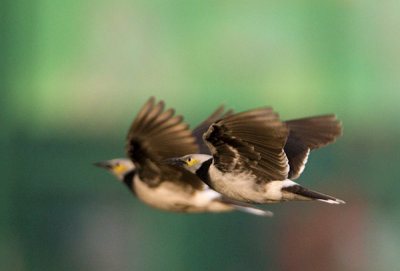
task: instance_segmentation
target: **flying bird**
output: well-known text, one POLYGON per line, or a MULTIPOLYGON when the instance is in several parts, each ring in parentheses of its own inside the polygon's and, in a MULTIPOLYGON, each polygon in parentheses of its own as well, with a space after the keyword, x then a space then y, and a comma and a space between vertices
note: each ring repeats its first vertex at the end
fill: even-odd
POLYGON ((183 169, 166 164, 164 160, 169 157, 179 156, 189 153, 209 152, 201 137, 211 124, 217 120, 232 115, 231 109, 224 113, 224 106, 220 107, 208 118, 192 131, 188 129, 188 125, 182 122, 183 116, 174 116, 174 109, 163 110, 165 106, 163 100, 156 104, 153 96, 143 107, 130 127, 126 142, 126 153, 129 158, 119 158, 94 164, 107 169, 126 185, 140 200, 151 206, 164 211, 188 213, 217 212, 225 212, 238 210, 257 215, 271 216, 272 213, 229 198, 211 189, 196 176, 183 169))
POLYGON ((277 203, 282 201, 303 200, 315 200, 333 204, 341 204, 346 202, 337 198, 308 189, 293 181, 303 172, 310 151, 334 142, 336 138, 342 135, 342 129, 341 122, 336 120, 335 114, 284 121, 279 120, 279 115, 270 108, 262 108, 224 117, 212 123, 204 134, 203 138, 211 154, 188 154, 181 157, 167 159, 166 163, 181 167, 198 176, 209 186, 218 192, 232 199, 243 202, 257 204, 277 203))

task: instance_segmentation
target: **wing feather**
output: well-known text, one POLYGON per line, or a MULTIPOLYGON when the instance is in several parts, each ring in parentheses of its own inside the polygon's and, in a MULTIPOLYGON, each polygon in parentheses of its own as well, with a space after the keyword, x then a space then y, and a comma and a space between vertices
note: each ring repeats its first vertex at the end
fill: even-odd
POLYGON ((198 146, 187 124, 182 122, 183 116, 174 116, 174 109, 168 109, 164 111, 165 103, 161 101, 155 105, 155 100, 152 96, 143 107, 129 129, 126 142, 126 152, 128 157, 134 162, 138 169, 141 179, 151 185, 155 186, 164 180, 174 181, 179 182, 194 189, 199 189, 203 187, 202 183, 197 177, 192 174, 188 174, 181 169, 167 165, 163 161, 168 158, 181 156, 191 153, 198 153, 198 146))
POLYGON ((306 163, 310 151, 324 146, 334 142, 336 138, 342 135, 342 123, 336 119, 334 114, 326 115, 297 119, 295 120, 285 121, 289 129, 289 134, 288 139, 285 145, 284 150, 288 158, 290 167, 289 178, 292 179, 299 177, 303 170, 306 163))
POLYGON ((201 123, 195 128, 192 130, 193 134, 196 139, 197 143, 199 146, 199 150, 201 154, 210 154, 210 150, 209 149, 203 140, 203 134, 207 131, 211 124, 219 120, 220 119, 225 118, 232 115, 234 110, 230 109, 224 113, 225 107, 226 106, 222 105, 214 111, 208 118, 201 123))
POLYGON ((233 115, 213 123, 203 137, 213 156, 214 160, 214 165, 223 172, 238 172, 249 171, 257 177, 259 181, 267 182, 273 180, 281 180, 286 179, 289 171, 288 161, 283 150, 288 134, 287 124, 278 120, 278 114, 274 113, 272 108, 262 108, 233 115))

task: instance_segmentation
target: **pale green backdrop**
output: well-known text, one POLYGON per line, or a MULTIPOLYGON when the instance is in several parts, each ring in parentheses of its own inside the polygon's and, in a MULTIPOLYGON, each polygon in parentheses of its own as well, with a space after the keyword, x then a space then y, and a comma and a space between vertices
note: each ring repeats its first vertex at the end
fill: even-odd
POLYGON ((400 5, 393 0, 383 2, 351 0, 308 1, 83 1, 16 0, 1 2, 0 60, 1 179, 0 200, 0 270, 397 270, 400 251, 399 113, 400 89, 400 5), (285 119, 335 112, 344 123, 344 136, 334 144, 312 153, 305 172, 298 181, 308 187, 334 195, 347 201, 346 206, 330 206, 315 202, 289 203, 264 207, 275 212, 275 218, 260 218, 241 213, 190 215, 164 213, 143 205, 109 174, 92 166, 92 162, 123 156, 127 129, 142 105, 152 95, 176 109, 193 127, 222 103, 238 111, 270 105, 285 119))

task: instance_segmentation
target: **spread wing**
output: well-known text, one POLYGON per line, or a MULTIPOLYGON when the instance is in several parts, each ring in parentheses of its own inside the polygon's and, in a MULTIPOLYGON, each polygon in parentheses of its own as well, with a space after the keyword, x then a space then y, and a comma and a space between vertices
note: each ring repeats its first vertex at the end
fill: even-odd
POLYGON ((204 139, 212 154, 214 159, 214 165, 221 171, 225 173, 237 173, 249 171, 256 176, 259 181, 264 182, 275 180, 283 180, 287 178, 289 170, 288 160, 283 150, 288 134, 288 130, 287 125, 283 122, 279 121, 279 116, 273 112, 272 108, 264 108, 236 114, 220 120, 211 125, 207 132, 204 135, 204 139))
POLYGON ((322 147, 335 141, 337 137, 342 136, 342 126, 341 122, 337 120, 334 114, 321 116, 285 121, 289 129, 289 135, 286 143, 284 149, 285 152, 289 161, 290 169, 288 178, 292 179, 297 178, 302 172, 306 163, 310 151, 322 147))
POLYGON ((222 105, 205 120, 201 123, 195 128, 194 128, 192 132, 199 146, 199 153, 204 154, 210 154, 210 152, 208 148, 203 140, 203 134, 207 131, 211 124, 215 122, 220 119, 230 116, 233 114, 233 110, 231 109, 227 111, 224 113, 225 109, 225 105, 222 105))
POLYGON ((164 111, 164 102, 162 101, 155 105, 155 100, 152 96, 143 107, 134 121, 131 126, 127 137, 126 148, 127 155, 134 163, 138 169, 140 178, 151 186, 156 186, 164 180, 180 182, 184 185, 188 185, 194 188, 200 188, 204 185, 196 176, 178 168, 167 165, 163 162, 166 158, 182 156, 191 153, 198 153, 198 147, 192 133, 188 128, 187 124, 182 122, 183 116, 174 116, 174 109, 171 108, 164 111))

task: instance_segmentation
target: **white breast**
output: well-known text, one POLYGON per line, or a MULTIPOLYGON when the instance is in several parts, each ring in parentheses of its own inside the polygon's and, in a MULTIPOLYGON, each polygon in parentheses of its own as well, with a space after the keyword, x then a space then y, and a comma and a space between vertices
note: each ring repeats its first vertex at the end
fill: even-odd
POLYGON ((180 212, 198 212, 213 211, 215 212, 231 210, 232 207, 215 201, 216 198, 220 197, 220 194, 210 189, 205 184, 203 190, 191 191, 186 190, 177 183, 165 181, 156 187, 150 187, 137 176, 134 177, 134 186, 137 197, 148 205, 162 210, 180 212))
POLYGON ((255 183, 255 176, 250 172, 243 172, 238 174, 228 173, 223 173, 219 170, 213 165, 211 165, 209 171, 213 186, 215 190, 233 199, 241 201, 250 202, 248 201, 257 202, 263 202, 263 194, 262 189, 260 190, 255 183))

